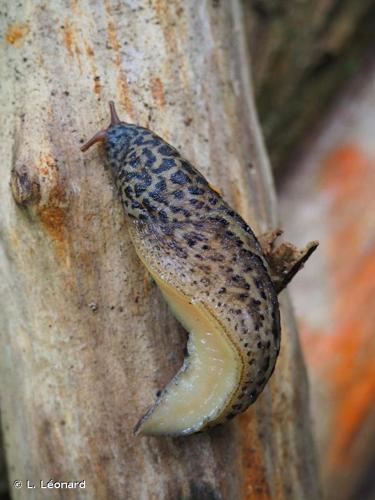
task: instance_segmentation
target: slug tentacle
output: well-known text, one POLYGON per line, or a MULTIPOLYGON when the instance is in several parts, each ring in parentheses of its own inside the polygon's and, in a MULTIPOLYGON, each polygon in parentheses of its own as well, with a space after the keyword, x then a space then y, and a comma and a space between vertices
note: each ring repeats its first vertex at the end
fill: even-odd
POLYGON ((114 101, 109 102, 111 120, 109 127, 98 132, 88 141, 80 148, 82 152, 86 151, 93 145, 98 142, 104 142, 106 139, 108 130, 112 127, 121 123, 116 111, 114 101))
POLYGON ((110 101, 109 103, 111 120, 110 125, 110 126, 114 126, 120 124, 121 122, 121 121, 118 116, 115 107, 114 101, 110 101))
POLYGON ((180 371, 161 392, 156 402, 138 423, 134 432, 150 435, 185 435, 219 424, 243 411, 256 400, 273 372, 280 347, 280 320, 277 293, 285 284, 285 272, 289 279, 312 252, 312 246, 291 258, 286 270, 281 267, 272 248, 279 231, 260 244, 249 226, 223 199, 219 191, 211 187, 207 181, 179 152, 150 130, 120 121, 111 101, 111 123, 107 130, 101 131, 82 147, 83 152, 98 141, 104 141, 108 159, 125 213, 130 216, 128 227, 137 254, 155 281, 176 317, 189 332, 188 354, 180 371))
POLYGON ((91 146, 98 142, 104 142, 106 138, 106 130, 102 130, 97 133, 89 140, 84 144, 80 148, 82 152, 84 152, 88 150, 91 146))

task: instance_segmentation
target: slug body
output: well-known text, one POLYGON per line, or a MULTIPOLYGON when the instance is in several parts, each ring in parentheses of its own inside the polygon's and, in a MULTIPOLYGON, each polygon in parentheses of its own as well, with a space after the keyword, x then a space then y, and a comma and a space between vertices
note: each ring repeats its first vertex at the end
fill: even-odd
POLYGON ((153 435, 179 435, 190 434, 225 421, 248 408, 258 397, 273 372, 280 345, 280 322, 277 295, 266 259, 252 230, 209 184, 203 176, 169 144, 148 129, 120 122, 111 102, 112 121, 108 129, 100 132, 81 149, 85 150, 98 141, 104 141, 108 160, 124 210, 129 217, 129 232, 138 255, 153 277, 176 317, 189 332, 188 354, 180 371, 163 390, 155 403, 136 426, 136 432, 153 435))

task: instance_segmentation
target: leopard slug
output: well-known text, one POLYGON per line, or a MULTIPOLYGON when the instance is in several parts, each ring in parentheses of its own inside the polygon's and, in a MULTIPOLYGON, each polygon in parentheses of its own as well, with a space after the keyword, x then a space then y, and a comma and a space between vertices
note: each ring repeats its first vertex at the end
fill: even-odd
POLYGON ((108 162, 125 212, 129 217, 129 231, 138 256, 154 279, 175 316, 189 333, 187 354, 180 370, 161 392, 155 403, 140 420, 134 432, 145 435, 183 435, 190 434, 229 420, 255 402, 273 372, 280 347, 280 322, 277 291, 271 277, 270 268, 261 246, 251 229, 210 185, 201 173, 160 137, 148 129, 119 121, 112 101, 110 102, 111 122, 108 128, 99 132, 80 149, 85 151, 99 141, 104 142, 108 162))

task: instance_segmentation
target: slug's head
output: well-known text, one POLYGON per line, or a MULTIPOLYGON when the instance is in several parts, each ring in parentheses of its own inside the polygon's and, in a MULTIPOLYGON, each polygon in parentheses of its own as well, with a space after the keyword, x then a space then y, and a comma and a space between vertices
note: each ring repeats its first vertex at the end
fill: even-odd
POLYGON ((120 121, 115 108, 114 101, 109 101, 111 120, 109 127, 98 132, 80 148, 82 152, 86 151, 93 145, 99 142, 104 142, 108 153, 115 153, 120 150, 124 153, 128 148, 131 140, 134 135, 134 130, 135 126, 120 121))

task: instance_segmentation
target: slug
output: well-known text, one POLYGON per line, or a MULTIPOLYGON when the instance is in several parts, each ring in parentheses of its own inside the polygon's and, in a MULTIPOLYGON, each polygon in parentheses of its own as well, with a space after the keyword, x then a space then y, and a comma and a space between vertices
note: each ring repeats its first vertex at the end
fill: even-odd
POLYGON ((223 199, 217 190, 213 189, 201 173, 174 148, 153 132, 137 125, 121 122, 117 115, 113 102, 110 102, 111 122, 108 128, 99 132, 80 148, 84 152, 97 142, 104 142, 107 159, 125 212, 129 218, 128 229, 137 254, 155 281, 175 316, 189 333, 186 357, 180 370, 160 393, 155 403, 138 422, 134 432, 144 435, 185 435, 200 431, 231 419, 255 402, 274 370, 280 346, 280 320, 277 290, 271 277, 272 272, 260 244, 249 226, 223 199))

